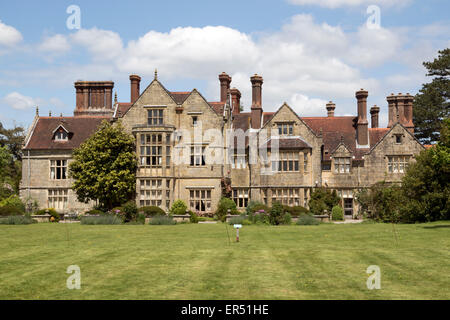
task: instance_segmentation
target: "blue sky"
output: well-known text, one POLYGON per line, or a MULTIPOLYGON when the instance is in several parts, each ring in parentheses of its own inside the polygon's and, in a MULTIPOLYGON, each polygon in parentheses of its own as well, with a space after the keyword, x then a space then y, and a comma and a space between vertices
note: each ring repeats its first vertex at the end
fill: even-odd
POLYGON ((249 77, 256 72, 264 77, 263 94, 264 111, 274 111, 285 101, 302 116, 325 116, 325 103, 329 100, 336 102, 336 115, 356 114, 355 91, 361 88, 369 90, 368 105, 378 104, 381 108, 381 124, 385 125, 387 114, 385 96, 392 92, 416 93, 427 79, 421 61, 432 60, 437 54, 437 50, 450 46, 449 1, 377 0, 290 0, 270 1, 266 0, 226 1, 96 1, 21 1, 0 3, 0 121, 7 126, 16 124, 28 126, 35 115, 35 106, 39 105, 41 115, 47 115, 50 109, 54 115, 72 115, 75 102, 73 83, 77 80, 113 80, 121 102, 129 100, 129 74, 136 73, 144 77, 140 88, 144 89, 153 78, 153 70, 157 67, 160 79, 170 91, 187 91, 197 87, 209 101, 216 101, 219 95, 218 74, 224 70, 233 77, 233 85, 242 91, 244 108, 249 109, 251 97, 249 77), (69 30, 65 24, 69 15, 65 12, 69 5, 78 5, 81 11, 81 30, 69 30), (367 7, 374 4, 380 8, 381 27, 375 30, 367 28, 367 7))

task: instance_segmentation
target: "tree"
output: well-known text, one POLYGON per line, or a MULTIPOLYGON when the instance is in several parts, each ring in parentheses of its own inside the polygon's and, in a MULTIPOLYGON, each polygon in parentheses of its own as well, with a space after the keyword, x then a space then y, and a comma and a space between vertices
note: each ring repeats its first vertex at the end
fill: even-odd
POLYGON ((416 158, 416 162, 410 165, 405 175, 402 180, 402 190, 408 205, 404 211, 402 219, 410 222, 417 221, 426 221, 445 220, 450 219, 450 119, 443 119, 439 143, 435 146, 427 150, 422 151, 416 158))
POLYGON ((329 214, 333 207, 339 204, 340 199, 335 190, 331 191, 329 189, 321 188, 317 188, 312 192, 309 204, 310 212, 315 215, 320 215, 324 214, 324 210, 327 210, 329 214))
POLYGON ((97 131, 73 152, 74 161, 70 163, 69 168, 70 176, 74 179, 73 188, 77 195, 78 200, 86 203, 92 200, 97 201, 102 208, 109 209, 122 204, 133 198, 135 194, 136 172, 137 164, 135 151, 135 141, 133 136, 124 132, 124 129, 120 122, 113 125, 104 120, 97 131))
POLYGON ((7 146, 12 154, 16 160, 22 160, 22 147, 25 137, 24 128, 19 126, 15 126, 11 129, 5 129, 0 122, 0 146, 7 146))
POLYGON ((438 52, 439 56, 431 62, 424 62, 423 64, 428 70, 427 76, 433 77, 432 82, 423 85, 419 93, 415 96, 413 118, 415 129, 415 136, 423 143, 434 143, 438 141, 440 128, 441 128, 443 119, 448 118, 450 114, 450 47, 438 52))

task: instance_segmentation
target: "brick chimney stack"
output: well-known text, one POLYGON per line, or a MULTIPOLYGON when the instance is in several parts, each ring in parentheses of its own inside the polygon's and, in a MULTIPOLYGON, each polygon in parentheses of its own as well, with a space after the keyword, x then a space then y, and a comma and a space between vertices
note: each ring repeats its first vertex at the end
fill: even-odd
POLYGON ((407 129, 409 132, 414 133, 413 113, 413 105, 414 97, 407 93, 405 97, 405 104, 404 109, 405 121, 404 125, 407 129))
POLYGON ((256 74, 250 78, 252 85, 252 95, 251 118, 251 125, 252 129, 261 129, 261 119, 263 111, 262 106, 262 90, 263 78, 256 74))
POLYGON ((220 101, 222 102, 226 102, 227 98, 227 94, 229 89, 230 89, 230 84, 232 80, 232 79, 229 75, 224 72, 223 72, 219 75, 220 87, 220 101))
POLYGON ((400 93, 396 96, 397 114, 397 120, 396 122, 403 124, 405 123, 405 114, 404 110, 405 104, 405 96, 400 93))
POLYGON ((368 147, 369 143, 368 136, 368 131, 367 108, 367 103, 368 91, 362 89, 359 91, 357 91, 355 95, 357 99, 358 118, 357 123, 357 145, 360 147, 368 147))
POLYGON ((74 111, 74 116, 89 115, 108 115, 113 113, 112 106, 112 91, 114 87, 114 82, 110 81, 77 81, 74 85, 76 92, 76 107, 74 111))
POLYGON ((386 127, 391 128, 397 121, 397 105, 396 107, 397 98, 392 92, 391 95, 386 98, 386 99, 388 103, 388 116, 389 114, 388 121, 388 126, 386 127))
POLYGON ((334 117, 335 104, 331 101, 328 101, 330 102, 326 104, 327 114, 328 117, 334 117))
POLYGON ((232 106, 233 114, 239 114, 240 112, 240 101, 241 95, 240 91, 236 88, 232 88, 230 91, 232 99, 232 106))
POLYGON ((379 126, 379 113, 380 109, 378 106, 374 105, 370 110, 371 118, 371 127, 374 128, 378 128, 379 126))
POLYGON ((130 102, 133 103, 139 98, 140 94, 140 85, 141 77, 137 75, 130 75, 129 80, 130 78, 130 83, 131 93, 130 102))

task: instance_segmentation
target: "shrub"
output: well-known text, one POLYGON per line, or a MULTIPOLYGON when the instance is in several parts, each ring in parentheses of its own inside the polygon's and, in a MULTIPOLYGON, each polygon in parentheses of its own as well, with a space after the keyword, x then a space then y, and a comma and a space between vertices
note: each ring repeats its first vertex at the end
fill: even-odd
POLYGON ((320 215, 324 214, 324 211, 330 212, 334 206, 338 205, 340 200, 335 190, 331 191, 329 189, 321 188, 317 188, 311 193, 311 198, 309 202, 309 206, 310 210, 313 215, 320 215))
POLYGON ((198 216, 197 218, 198 222, 214 221, 215 221, 217 220, 211 217, 200 217, 198 216))
POLYGON ((219 201, 217 212, 216 210, 216 215, 218 219, 219 220, 223 222, 226 220, 226 215, 228 214, 228 210, 230 210, 230 214, 235 215, 239 214, 239 211, 237 210, 235 202, 231 199, 224 197, 219 201))
POLYGON ((146 218, 145 214, 141 213, 138 213, 136 220, 136 223, 139 224, 145 224, 145 218, 146 218))
POLYGON ((249 225, 252 223, 245 215, 242 215, 238 217, 234 217, 230 219, 229 224, 232 225, 236 224, 249 225))
POLYGON ((320 223, 318 220, 313 217, 309 215, 304 214, 300 216, 299 217, 296 223, 298 225, 319 225, 320 223))
POLYGON ((98 209, 91 209, 93 210, 86 211, 85 214, 88 215, 103 215, 106 213, 98 209))
POLYGON ((283 210, 288 213, 293 217, 297 217, 303 214, 309 214, 309 210, 301 206, 289 206, 283 205, 283 210))
POLYGON ((190 222, 193 223, 197 223, 199 222, 199 218, 196 213, 195 213, 190 210, 188 212, 190 216, 190 222))
POLYGON ((15 208, 22 213, 25 212, 25 206, 21 199, 16 195, 11 195, 11 196, 0 201, 0 207, 4 207, 5 206, 10 207, 14 207, 15 208))
POLYGON ((102 215, 104 216, 92 217, 81 217, 81 224, 88 225, 117 225, 122 223, 122 220, 118 217, 114 215, 102 215))
POLYGON ((11 225, 26 225, 30 224, 37 223, 36 221, 27 216, 9 216, 11 217, 1 218, 0 219, 0 224, 11 225))
POLYGON ((272 225, 278 225, 283 223, 283 207, 280 202, 276 202, 278 201, 274 202, 269 214, 269 220, 272 225))
POLYGON ((159 215, 165 215, 165 211, 160 208, 156 206, 146 206, 140 208, 139 211, 147 217, 151 217, 159 215))
POLYGON ((185 215, 187 210, 187 206, 184 201, 180 200, 176 200, 173 204, 169 212, 171 216, 172 215, 185 215))
POLYGON ((261 210, 264 210, 265 212, 269 212, 270 208, 264 204, 260 202, 256 201, 250 201, 247 206, 246 211, 246 215, 249 216, 261 210))
POLYGON ((36 215, 44 215, 48 213, 52 218, 53 216, 54 222, 58 222, 60 220, 60 216, 58 212, 54 209, 53 208, 50 208, 46 209, 42 209, 36 212, 36 215))
POLYGON ((135 201, 130 200, 123 205, 123 210, 125 213, 125 221, 129 222, 130 221, 136 221, 138 210, 135 201))
POLYGON ((152 225, 175 225, 177 222, 170 216, 156 216, 152 218, 151 217, 149 224, 152 225))
POLYGON ((332 220, 336 220, 334 221, 340 220, 344 220, 344 216, 343 209, 339 206, 337 205, 332 208, 332 220))
POLYGON ((284 213, 282 221, 283 224, 290 225, 292 221, 292 217, 290 213, 284 213))
POLYGON ((254 224, 268 224, 270 223, 269 219, 269 215, 264 209, 260 209, 260 210, 248 216, 249 220, 254 224))
POLYGON ((4 206, 0 207, 0 216, 11 216, 22 215, 23 213, 24 212, 14 206, 4 206))

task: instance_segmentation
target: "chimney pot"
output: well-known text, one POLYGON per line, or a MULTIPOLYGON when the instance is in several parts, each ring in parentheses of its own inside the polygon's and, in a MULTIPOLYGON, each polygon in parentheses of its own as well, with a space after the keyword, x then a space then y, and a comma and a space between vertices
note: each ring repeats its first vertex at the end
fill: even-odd
POLYGON ((133 74, 134 75, 130 75, 129 80, 130 78, 130 87, 131 91, 130 98, 130 102, 133 104, 139 98, 140 94, 140 85, 141 77, 133 74))
POLYGON ((335 104, 331 101, 328 101, 330 102, 326 104, 327 114, 328 117, 334 117, 335 104))
POLYGON ((371 127, 374 128, 378 128, 379 126, 379 113, 380 109, 378 106, 374 105, 370 110, 371 118, 371 127))
POLYGON ((219 75, 220 87, 220 101, 222 102, 226 102, 227 98, 228 91, 230 88, 230 84, 232 80, 232 79, 227 73, 223 72, 219 75))
POLYGON ((239 114, 240 112, 240 101, 241 95, 240 91, 236 88, 232 88, 230 91, 230 92, 232 99, 232 106, 233 114, 239 114))

